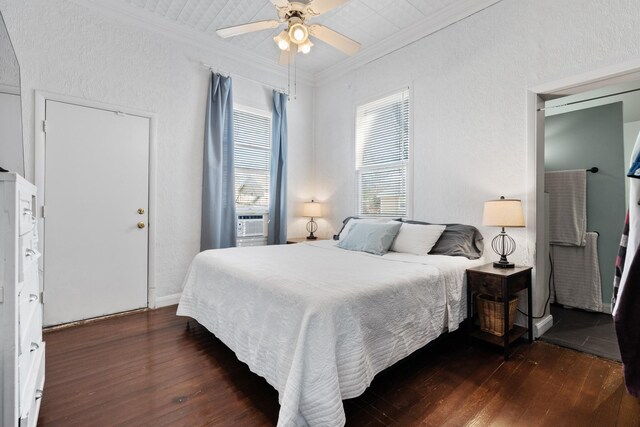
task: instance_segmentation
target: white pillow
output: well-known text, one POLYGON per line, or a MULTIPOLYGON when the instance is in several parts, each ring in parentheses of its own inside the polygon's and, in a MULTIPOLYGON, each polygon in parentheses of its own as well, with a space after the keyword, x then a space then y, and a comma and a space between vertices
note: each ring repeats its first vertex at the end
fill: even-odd
POLYGON ((363 223, 385 223, 391 220, 388 218, 351 218, 345 225, 340 233, 339 237, 339 241, 342 241, 347 235, 349 231, 353 224, 362 222, 363 223))
POLYGON ((403 223, 401 228, 390 249, 392 251, 405 253, 409 253, 417 255, 427 255, 436 243, 444 231, 446 227, 445 225, 428 225, 403 223))

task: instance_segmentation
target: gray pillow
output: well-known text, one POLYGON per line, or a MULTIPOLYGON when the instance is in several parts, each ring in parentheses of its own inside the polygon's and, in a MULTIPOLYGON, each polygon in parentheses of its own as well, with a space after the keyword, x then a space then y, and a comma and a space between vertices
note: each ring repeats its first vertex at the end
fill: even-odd
POLYGON ((402 225, 400 222, 392 222, 388 223, 356 223, 351 226, 347 235, 337 245, 338 247, 349 250, 371 253, 377 255, 383 255, 387 253, 399 231, 402 225))
MULTIPOLYGON (((433 255, 463 256, 469 259, 477 259, 482 256, 484 247, 482 235, 476 227, 470 225, 460 224, 443 224, 447 226, 439 239, 429 253, 433 255)), ((430 224, 432 223, 409 220, 404 220, 404 222, 415 224, 430 224)))

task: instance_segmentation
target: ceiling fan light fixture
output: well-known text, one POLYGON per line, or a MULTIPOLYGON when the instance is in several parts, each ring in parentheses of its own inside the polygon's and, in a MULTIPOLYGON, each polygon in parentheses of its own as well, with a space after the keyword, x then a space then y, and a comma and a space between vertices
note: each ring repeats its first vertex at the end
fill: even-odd
POLYGON ((298 45, 298 52, 300 52, 304 54, 308 54, 310 51, 313 44, 310 40, 307 40, 306 42, 299 44, 298 45))
POLYGON ((288 50, 290 46, 290 40, 289 35, 285 29, 281 33, 274 37, 274 40, 278 46, 279 49, 284 50, 288 50))
POLYGON ((305 43, 308 39, 308 31, 307 27, 303 24, 299 23, 295 23, 290 26, 288 35, 289 35, 291 41, 296 42, 294 43, 300 44, 305 43))

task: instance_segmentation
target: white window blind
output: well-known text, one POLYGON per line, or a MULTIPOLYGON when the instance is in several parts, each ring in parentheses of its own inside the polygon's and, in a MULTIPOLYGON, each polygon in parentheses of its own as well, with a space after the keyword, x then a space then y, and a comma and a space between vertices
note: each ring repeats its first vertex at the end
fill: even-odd
POLYGON ((407 216, 407 181, 409 154, 409 88, 358 107, 356 113, 356 170, 359 188, 359 215, 367 216, 402 217, 407 216))
POLYGON ((233 125, 234 141, 235 183, 236 205, 237 210, 254 210, 267 211, 269 203, 269 199, 271 144, 271 120, 268 113, 259 114, 240 109, 234 109, 234 120, 233 125))

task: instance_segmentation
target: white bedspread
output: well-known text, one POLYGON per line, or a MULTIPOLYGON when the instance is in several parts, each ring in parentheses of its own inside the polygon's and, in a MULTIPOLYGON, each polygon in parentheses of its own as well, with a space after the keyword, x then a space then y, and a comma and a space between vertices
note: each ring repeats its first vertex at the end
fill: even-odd
POLYGON ((236 353, 238 359, 248 364, 251 370, 266 379, 279 393, 280 408, 278 426, 342 426, 345 422, 342 400, 360 395, 369 385, 375 374, 420 348, 446 330, 454 331, 466 315, 464 272, 467 267, 483 264, 483 259, 472 261, 462 257, 428 256, 390 253, 382 257, 337 248, 331 240, 304 244, 212 250, 198 254, 194 259, 186 278, 177 314, 192 317, 208 329, 236 353))

